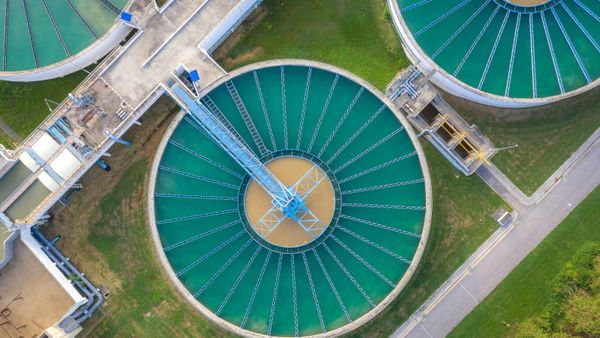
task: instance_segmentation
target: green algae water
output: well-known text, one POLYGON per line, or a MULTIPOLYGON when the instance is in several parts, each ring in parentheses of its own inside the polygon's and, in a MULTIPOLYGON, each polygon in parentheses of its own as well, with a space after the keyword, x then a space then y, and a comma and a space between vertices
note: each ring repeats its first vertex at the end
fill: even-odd
POLYGON ((200 303, 221 319, 247 330, 261 334, 281 336, 302 336, 324 333, 351 323, 367 313, 392 292, 409 267, 419 245, 424 225, 426 199, 424 177, 417 152, 405 128, 385 103, 367 89, 344 76, 314 67, 283 65, 252 70, 231 79, 259 134, 254 139, 225 83, 208 92, 204 100, 211 100, 255 154, 261 158, 257 142, 262 141, 270 153, 299 150, 316 157, 330 168, 340 189, 342 211, 329 225, 334 228, 318 245, 291 253, 265 246, 253 238, 244 224, 246 215, 239 208, 240 187, 246 176, 244 170, 189 117, 184 117, 170 136, 159 165, 155 186, 154 204, 157 227, 163 249, 172 269, 185 287, 200 303))
POLYGON ((4 174, 0 179, 0 203, 4 202, 26 179, 32 172, 32 171, 25 166, 21 161, 17 161, 9 171, 4 174))
POLYGON ((10 206, 5 212, 10 219, 14 221, 21 219, 29 215, 34 209, 38 205, 52 192, 39 180, 35 180, 10 206))
POLYGON ((551 1, 543 5, 531 7, 514 6, 505 0, 475 1, 465 0, 397 0, 403 20, 424 53, 450 75, 473 88, 496 95, 518 98, 540 98, 558 95, 578 89, 600 78, 600 7, 597 0, 567 0, 551 1))
POLYGON ((94 0, 38 0, 0 0, 0 33, 0 37, 6 42, 0 54, 0 71, 20 71, 33 69, 50 65, 61 61, 80 52, 96 41, 114 25, 120 12, 127 5, 127 0, 110 0, 106 1, 94 0))

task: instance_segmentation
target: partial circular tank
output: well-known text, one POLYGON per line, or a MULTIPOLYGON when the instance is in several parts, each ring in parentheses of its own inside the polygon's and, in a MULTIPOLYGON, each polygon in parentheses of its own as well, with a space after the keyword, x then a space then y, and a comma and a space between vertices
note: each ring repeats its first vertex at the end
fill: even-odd
POLYGON ((390 0, 397 26, 408 54, 425 68, 439 72, 431 78, 435 83, 455 94, 483 103, 504 106, 529 106, 547 103, 571 96, 598 85, 600 74, 600 2, 593 0, 490 0, 482 1, 460 0, 390 0))
POLYGON ((129 30, 124 24, 116 25, 121 12, 126 6, 129 0, 0 0, 0 37, 3 42, 0 52, 0 80, 29 81, 41 80, 64 75, 78 70, 102 57, 120 41, 129 30))

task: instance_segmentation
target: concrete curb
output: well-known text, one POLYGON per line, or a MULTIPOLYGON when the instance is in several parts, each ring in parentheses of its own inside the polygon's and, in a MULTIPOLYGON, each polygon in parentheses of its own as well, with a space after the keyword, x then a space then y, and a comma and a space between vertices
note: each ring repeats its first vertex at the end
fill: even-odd
MULTIPOLYGON (((132 28, 121 22, 119 16, 116 16, 112 27, 90 45, 78 53, 60 61, 43 67, 22 71, 0 71, 0 80, 22 82, 39 81, 62 77, 80 70, 96 62, 105 56, 127 37, 132 28)), ((123 9, 127 9, 132 4, 133 0, 129 0, 123 9)))
MULTIPOLYGON (((425 303, 420 306, 407 321, 390 336, 393 337, 403 337, 405 333, 410 331, 424 320, 424 315, 426 315, 454 289, 459 286, 462 281, 481 260, 495 247, 516 227, 518 222, 516 222, 507 228, 499 228, 466 260, 464 264, 459 267, 428 299, 425 303)), ((476 299, 478 304, 482 299, 476 299)))
POLYGON ((600 143, 600 127, 569 157, 569 159, 562 164, 536 191, 529 199, 535 200, 534 204, 537 204, 546 197, 557 184, 561 181, 563 177, 567 175, 575 165, 581 161, 585 156, 588 153, 596 146, 600 143))

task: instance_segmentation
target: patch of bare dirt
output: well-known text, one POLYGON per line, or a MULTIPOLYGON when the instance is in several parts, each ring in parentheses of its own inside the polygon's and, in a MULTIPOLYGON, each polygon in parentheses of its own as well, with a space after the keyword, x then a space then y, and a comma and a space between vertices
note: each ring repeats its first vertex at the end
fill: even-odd
POLYGON ((234 47, 241 41, 256 27, 257 27, 262 20, 268 13, 267 9, 263 4, 254 10, 248 17, 213 53, 213 58, 226 69, 232 68, 256 57, 264 54, 264 49, 260 46, 249 52, 244 53, 236 57, 232 58, 227 56, 234 47))
POLYGON ((256 47, 251 51, 241 54, 234 58, 228 57, 221 59, 221 64, 226 68, 232 68, 238 65, 243 64, 260 56, 264 55, 264 47, 256 47))

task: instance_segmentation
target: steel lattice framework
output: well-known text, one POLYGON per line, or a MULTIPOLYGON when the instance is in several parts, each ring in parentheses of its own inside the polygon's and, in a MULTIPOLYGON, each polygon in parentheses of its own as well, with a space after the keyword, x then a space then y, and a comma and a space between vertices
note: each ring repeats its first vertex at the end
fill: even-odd
POLYGON ((259 220, 255 226, 256 232, 264 239, 286 219, 292 219, 296 222, 313 238, 318 237, 326 227, 315 214, 306 207, 305 199, 326 177, 316 165, 312 167, 291 187, 287 187, 276 178, 252 151, 240 140, 235 136, 235 132, 226 127, 226 121, 220 121, 200 100, 196 99, 184 88, 175 82, 170 89, 171 95, 192 118, 198 124, 210 135, 212 139, 226 151, 269 195, 272 199, 272 206, 259 220))

